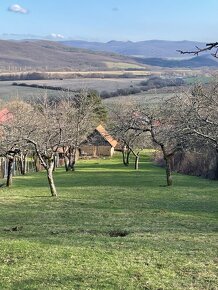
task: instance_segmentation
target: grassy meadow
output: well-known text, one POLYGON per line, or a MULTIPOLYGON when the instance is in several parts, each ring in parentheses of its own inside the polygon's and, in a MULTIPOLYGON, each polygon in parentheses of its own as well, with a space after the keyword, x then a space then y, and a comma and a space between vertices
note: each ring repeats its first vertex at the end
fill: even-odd
POLYGON ((149 104, 154 104, 167 99, 175 96, 175 92, 174 91, 164 92, 160 89, 155 91, 153 90, 147 91, 135 94, 131 94, 126 96, 118 96, 104 99, 103 102, 106 106, 121 104, 121 105, 125 103, 139 104, 143 106, 145 105, 145 106, 149 104))
POLYGON ((183 289, 213 290, 218 289, 217 268, 218 261, 217 254, 217 182, 194 177, 175 174, 174 178, 175 184, 171 189, 165 186, 164 170, 153 165, 147 157, 142 157, 139 171, 135 171, 132 164, 127 168, 122 165, 120 156, 111 159, 82 160, 78 163, 76 171, 66 173, 62 167, 54 173, 59 194, 58 198, 50 197, 46 179, 43 172, 23 177, 15 177, 13 186, 9 189, 0 188, 0 289, 100 289, 119 289, 128 290, 147 289, 151 290, 170 289, 176 290, 183 289))
MULTIPOLYGON (((138 88, 138 85, 141 81, 146 79, 146 76, 141 78, 108 78, 104 79, 100 78, 88 78, 56 80, 32 80, 16 81, 17 83, 21 83, 43 85, 47 85, 57 87, 62 87, 66 89, 76 90, 83 89, 87 89, 96 90, 100 92, 105 91, 112 92, 118 89, 122 89, 129 88, 133 86, 138 88)), ((47 90, 37 88, 20 86, 12 86, 13 81, 0 81, 0 99, 6 100, 12 98, 18 97, 23 98, 37 97, 37 96, 45 94, 45 92, 50 96, 61 96, 61 91, 47 90)))
MULTIPOLYGON (((140 81, 145 80, 145 78, 141 79, 127 79, 123 79, 115 78, 113 79, 78 79, 39 81, 22 81, 29 84, 36 83, 42 85, 62 86, 65 88, 76 89, 96 89, 99 91, 105 91, 112 92, 118 89, 123 89, 132 87, 132 86, 137 88, 140 81)), ((14 86, 10 85, 14 82, 8 81, 0 81, 0 99, 5 100, 17 98, 22 98, 26 99, 31 98, 37 98, 44 95, 46 93, 50 96, 56 97, 60 97, 62 93, 60 91, 50 90, 46 90, 38 88, 19 86, 14 86)), ((132 102, 144 105, 150 103, 157 102, 161 99, 169 98, 175 96, 175 89, 170 91, 170 88, 166 93, 164 89, 160 89, 156 90, 152 90, 139 93, 135 94, 131 94, 126 96, 118 96, 105 99, 102 101, 106 105, 116 104, 119 103, 132 102)), ((177 90, 179 91, 179 87, 177 90)))

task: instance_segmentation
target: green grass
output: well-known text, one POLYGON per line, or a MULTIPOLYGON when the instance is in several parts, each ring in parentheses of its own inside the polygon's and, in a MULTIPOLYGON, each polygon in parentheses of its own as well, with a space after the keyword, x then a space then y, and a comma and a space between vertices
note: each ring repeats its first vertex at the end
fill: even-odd
POLYGON ((130 168, 124 168, 121 163, 121 158, 84 161, 78 162, 77 171, 73 173, 65 173, 63 169, 59 169, 54 173, 59 193, 59 198, 51 198, 48 191, 47 182, 43 172, 23 177, 14 177, 14 185, 11 189, 1 188, 0 196, 0 289, 121 289, 125 290, 150 289, 171 289, 175 290, 184 289, 217 289, 218 281, 216 277, 218 260, 217 255, 217 190, 218 182, 183 175, 175 174, 174 178, 175 184, 172 188, 165 187, 165 181, 164 170, 151 164, 147 158, 142 158, 141 169, 135 172, 131 163, 130 168), (123 237, 115 237, 118 233, 127 235, 123 237), (11 229, 18 226, 17 232, 11 229))
POLYGON ((207 84, 212 83, 213 79, 212 74, 211 76, 203 75, 202 73, 202 75, 187 77, 185 79, 186 84, 191 85, 192 85, 192 86, 200 83, 201 84, 207 84))

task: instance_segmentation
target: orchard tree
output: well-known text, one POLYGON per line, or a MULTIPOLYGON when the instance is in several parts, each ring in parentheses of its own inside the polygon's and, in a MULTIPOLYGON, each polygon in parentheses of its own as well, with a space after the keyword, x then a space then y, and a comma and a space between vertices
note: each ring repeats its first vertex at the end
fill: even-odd
POLYGON ((9 163, 8 183, 11 183, 11 170, 15 157, 23 158, 28 150, 34 152, 46 172, 49 185, 52 196, 57 196, 57 192, 53 176, 55 161, 58 151, 62 146, 68 149, 69 162, 68 166, 73 170, 75 162, 75 151, 90 131, 94 129, 100 120, 104 120, 106 112, 100 101, 99 97, 93 93, 82 92, 79 94, 64 98, 50 98, 46 95, 40 98, 33 100, 28 103, 21 101, 13 101, 8 104, 11 116, 6 122, 0 124, 1 128, 1 155, 7 156, 9 163))
POLYGON ((33 119, 31 125, 27 129, 26 135, 24 135, 24 140, 29 144, 31 144, 43 167, 46 171, 51 194, 53 197, 58 195, 54 181, 53 174, 55 163, 55 159, 57 152, 60 147, 62 143, 62 133, 64 126, 64 121, 62 117, 62 112, 59 111, 56 100, 49 99, 46 95, 32 104, 33 109, 32 116, 33 119))
POLYGON ((99 95, 93 91, 87 91, 83 90, 75 95, 70 94, 64 95, 61 100, 59 104, 58 110, 62 112, 62 116, 64 124, 62 132, 62 144, 65 157, 65 165, 66 171, 70 170, 74 171, 75 169, 76 155, 80 145, 95 128, 101 122, 105 121, 106 117, 106 111, 104 107, 101 102, 99 95))
POLYGON ((194 134, 200 138, 205 140, 206 142, 211 144, 215 149, 218 153, 218 84, 213 84, 209 87, 204 87, 200 85, 195 86, 189 95, 184 100, 185 109, 189 114, 187 120, 187 125, 190 131, 194 134))
POLYGON ((6 185, 9 186, 12 184, 12 169, 16 159, 18 159, 20 163, 20 170, 22 174, 25 174, 25 168, 26 168, 25 164, 27 151, 27 145, 23 138, 24 134, 26 134, 26 130, 28 125, 32 120, 29 113, 31 110, 31 106, 22 101, 18 99, 5 104, 7 108, 2 112, 4 113, 3 120, 0 124, 0 133, 1 131, 0 146, 1 150, 0 151, 1 156, 5 156, 7 161, 7 178, 6 185))
POLYGON ((150 136, 141 130, 137 131, 134 128, 136 121, 139 116, 139 106, 132 104, 125 103, 127 104, 119 104, 121 105, 116 104, 116 107, 111 107, 109 116, 108 125, 108 130, 118 141, 120 149, 122 152, 123 160, 123 164, 128 167, 130 155, 132 153, 135 158, 135 169, 137 170, 139 166, 139 159, 141 150, 145 148, 149 144, 150 136))
POLYGON ((185 129, 186 133, 190 136, 190 140, 191 146, 195 148, 199 148, 199 143, 206 148, 209 148, 206 150, 211 150, 216 153, 217 159, 217 173, 218 171, 218 84, 212 84, 208 86, 197 85, 188 93, 184 94, 180 99, 179 106, 184 116, 183 121, 185 125, 185 129))
POLYGON ((205 86, 198 84, 190 89, 190 91, 184 93, 180 96, 176 98, 176 103, 175 103, 178 108, 177 113, 177 119, 179 116, 182 123, 183 121, 184 133, 187 135, 189 135, 195 139, 189 141, 199 140, 205 144, 209 144, 218 152, 218 84, 212 84, 205 86))
POLYGON ((62 128, 63 124, 55 103, 48 99, 46 95, 36 100, 30 104, 20 101, 7 105, 10 109, 11 118, 2 124, 3 139, 1 137, 1 142, 7 147, 11 148, 9 151, 11 160, 25 148, 33 151, 34 150, 46 172, 52 197, 53 196, 57 196, 57 191, 54 183, 53 174, 55 155, 61 143, 62 135, 62 128))
MULTIPOLYGON (((12 125, 14 131, 12 135, 11 132, 7 138, 9 140, 13 139, 14 137, 18 140, 21 140, 21 137, 23 133, 26 129, 26 124, 27 122, 31 122, 31 113, 29 117, 27 112, 32 111, 31 105, 24 101, 20 99, 16 99, 7 103, 6 105, 9 111, 9 117, 13 122, 14 125, 12 125), (17 132, 14 132, 16 128, 17 132), (16 124, 15 122, 16 119, 16 124)), ((27 171, 27 159, 28 155, 30 152, 27 144, 24 142, 19 141, 20 146, 19 151, 20 152, 16 154, 16 160, 18 161, 19 165, 20 174, 25 175, 27 171)))
POLYGON ((179 113, 179 109, 177 105, 177 98, 173 96, 173 98, 142 108, 138 115, 132 128, 138 132, 150 132, 151 138, 155 148, 159 149, 162 153, 165 162, 167 185, 171 186, 173 182, 172 177, 172 160, 176 152, 183 150, 188 145, 182 117, 179 113))

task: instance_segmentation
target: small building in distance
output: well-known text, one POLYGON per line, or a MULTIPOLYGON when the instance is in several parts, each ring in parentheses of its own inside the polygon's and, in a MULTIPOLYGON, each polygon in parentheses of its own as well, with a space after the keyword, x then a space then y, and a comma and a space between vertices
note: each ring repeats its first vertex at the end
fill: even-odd
POLYGON ((1 110, 0 113, 0 124, 2 124, 6 122, 11 120, 13 117, 12 112, 11 114, 7 108, 5 108, 1 110))
POLYGON ((105 129, 102 125, 99 125, 94 131, 94 132, 89 135, 85 141, 81 144, 80 148, 80 152, 81 156, 92 156, 92 157, 109 156, 109 157, 113 156, 114 150, 117 144, 117 142, 105 129))

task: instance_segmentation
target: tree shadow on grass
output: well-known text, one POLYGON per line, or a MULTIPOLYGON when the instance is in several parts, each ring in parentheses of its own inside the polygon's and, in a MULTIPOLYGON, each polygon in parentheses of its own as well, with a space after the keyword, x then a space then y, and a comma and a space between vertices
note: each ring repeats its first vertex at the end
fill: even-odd
POLYGON ((208 200, 188 200, 182 197, 167 195, 147 196, 141 193, 137 194, 126 193, 116 196, 116 192, 106 193, 100 196, 94 192, 88 193, 84 191, 80 194, 74 194, 54 199, 49 197, 37 198, 27 198, 20 200, 16 200, 12 203, 2 206, 0 214, 0 231, 2 236, 11 240, 26 240, 30 242, 39 242, 43 244, 61 244, 77 246, 92 246, 97 242, 103 247, 108 247, 106 243, 119 243, 122 237, 110 237, 110 231, 127 231, 131 234, 124 238, 126 246, 134 248, 135 239, 134 235, 142 235, 146 239, 146 235, 157 234, 156 236, 178 234, 186 235, 193 234, 210 234, 217 231, 217 226, 215 216, 217 208, 214 200, 208 194, 208 200), (5 232, 3 228, 10 228, 18 225, 23 227, 21 231, 15 232, 5 232))
POLYGON ((45 278, 37 278, 23 279, 21 282, 19 278, 17 282, 13 282, 13 284, 10 288, 11 290, 24 289, 52 289, 50 288, 62 289, 62 287, 66 287, 63 285, 67 285, 67 286, 71 285, 70 288, 71 289, 72 285, 80 285, 79 287, 83 285, 87 285, 87 277, 85 281, 84 274, 85 273, 81 273, 81 275, 77 274, 76 276, 75 272, 72 277, 68 276, 64 276, 61 272, 60 274, 54 273, 51 278, 51 273, 48 274, 43 277, 45 278))
MULTIPOLYGON (((142 187, 156 187, 163 184, 165 180, 163 174, 156 172, 152 173, 149 171, 105 171, 93 170, 91 171, 83 171, 67 172, 61 171, 54 173, 54 177, 55 183, 58 188, 72 188, 80 186, 81 187, 96 187, 107 186, 114 187, 118 186, 135 188, 142 187), (153 181, 156 180, 156 182, 153 181)), ((33 175, 31 181, 22 176, 15 179, 16 184, 20 189, 20 187, 41 188, 48 187, 47 179, 45 173, 41 172, 33 175)))
MULTIPOLYGON (((90 171, 80 169, 74 172, 65 172, 63 168, 54 173, 54 178, 57 188, 62 189, 80 187, 100 187, 104 186, 115 187, 120 186, 124 188, 133 188, 131 189, 143 188, 149 190, 155 188, 161 190, 173 191, 182 188, 187 188, 187 190, 199 190, 200 193, 203 188, 208 188, 206 187, 216 188, 218 183, 217 181, 212 181, 196 177, 182 175, 177 173, 173 174, 173 187, 166 186, 166 182, 165 169, 159 168, 135 171, 137 170, 123 170, 115 171, 111 169, 109 170, 101 170, 90 167, 90 171)), ((15 184, 17 188, 42 188, 48 188, 48 184, 46 174, 45 172, 40 172, 26 177, 20 176, 15 178, 15 184)))

